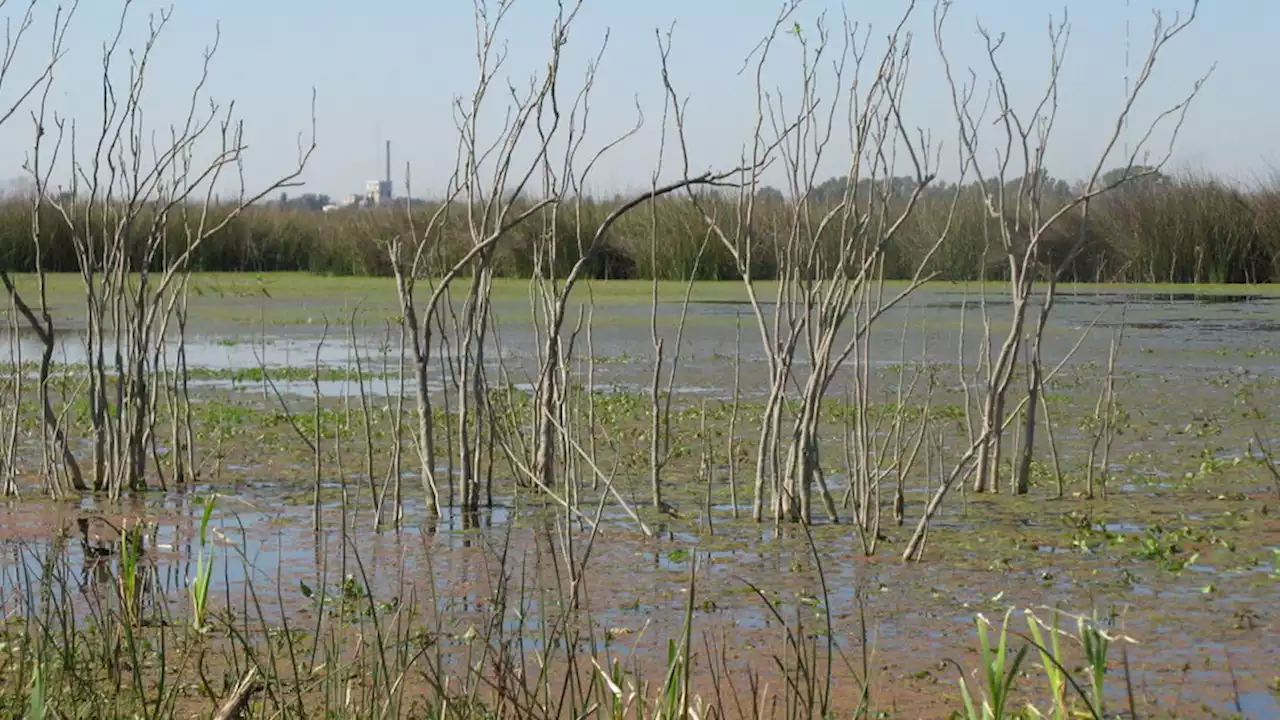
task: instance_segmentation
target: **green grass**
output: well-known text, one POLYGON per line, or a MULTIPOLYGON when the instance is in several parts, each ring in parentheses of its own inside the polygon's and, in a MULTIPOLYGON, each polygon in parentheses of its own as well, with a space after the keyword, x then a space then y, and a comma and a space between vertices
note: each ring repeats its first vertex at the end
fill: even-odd
MULTIPOLYGON (((346 325, 353 310, 358 310, 363 321, 398 318, 398 303, 393 279, 370 277, 329 277, 297 272, 262 273, 216 273, 194 273, 190 281, 191 313, 194 318, 256 323, 263 311, 267 320, 322 323, 322 312, 333 326, 346 325)), ((1185 293, 1216 295, 1245 294, 1280 297, 1280 285, 1127 283, 1065 283, 1059 286, 1062 293, 1099 294, 1130 293, 1138 294, 1185 293)), ((590 302, 607 310, 611 306, 648 306, 652 298, 652 282, 645 280, 587 280, 574 290, 573 305, 590 302)), ((52 273, 47 275, 49 302, 57 317, 81 317, 83 288, 78 274, 52 273)), ((749 298, 740 280, 695 281, 690 297, 693 302, 747 303, 749 298)), ((959 282, 935 281, 924 285, 923 293, 944 292, 976 303, 983 290, 996 296, 1005 290, 999 282, 959 282)), ((493 300, 497 303, 527 303, 531 293, 531 280, 500 277, 493 282, 493 300)), ((659 303, 681 303, 689 289, 687 283, 676 281, 658 282, 659 303)), ((13 276, 20 291, 34 301, 37 284, 34 275, 18 274, 13 276)), ((777 282, 763 280, 755 284, 758 299, 771 302, 777 291, 777 282)), ((906 288, 904 280, 886 282, 886 294, 906 288)), ((464 294, 469 278, 455 280, 454 297, 464 294)), ((430 291, 425 279, 418 290, 425 297, 430 291)), ((247 335, 239 342, 250 343, 255 339, 247 335)), ((771 320, 771 311, 766 307, 766 319, 771 320)))

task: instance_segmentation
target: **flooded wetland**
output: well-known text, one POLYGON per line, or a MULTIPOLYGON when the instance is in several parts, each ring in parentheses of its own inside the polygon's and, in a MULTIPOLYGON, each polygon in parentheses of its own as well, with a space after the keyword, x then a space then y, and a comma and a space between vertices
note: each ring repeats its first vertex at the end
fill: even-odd
MULTIPOLYGON (((1180 167, 1266 156, 1255 95, 1198 97, 1217 66, 1206 51, 1239 52, 1264 10, 1204 2, 1217 45, 1194 29, 1201 2, 1073 11, 1085 48, 1068 53, 1069 17, 975 2, 608 3, 501 0, 405 4, 376 12, 294 13, 194 2, 169 43, 170 9, 104 2, 2 1, 7 31, 0 63, 0 127, 11 173, 0 202, 0 719, 677 720, 1280 718, 1280 179, 1183 172, 1180 167), (374 138, 386 155, 374 181, 353 178, 374 138), (1170 48, 1191 58, 1162 74, 1170 48), (392 139, 407 159, 393 170, 392 139)), ((1222 65, 1254 71, 1275 53, 1262 34, 1248 56, 1222 65)))
MULTIPOLYGON (((494 281, 486 344, 469 346, 460 313, 440 320, 427 374, 415 373, 393 281, 295 276, 192 275, 182 321, 156 350, 146 392, 158 418, 144 434, 145 473, 96 492, 78 492, 50 446, 37 392, 44 341, 8 318, 2 349, 7 498, 0 513, 6 703, 38 680, 58 686, 66 715, 209 714, 244 685, 267 718, 282 712, 444 713, 439 703, 531 715, 650 712, 670 701, 716 716, 946 717, 962 708, 961 689, 987 693, 980 632, 1007 629, 1009 659, 1026 646, 1012 697, 1049 709, 1055 698, 1101 717, 1280 716, 1280 482, 1274 412, 1280 397, 1280 294, 1271 289, 1061 286, 1038 349, 1046 360, 1025 487, 1016 488, 1027 404, 1013 405, 985 488, 965 451, 979 444, 991 336, 1002 337, 1009 301, 977 284, 928 283, 882 314, 862 340, 840 331, 855 347, 815 409, 811 503, 786 501, 811 354, 797 352, 782 403, 771 402, 772 359, 760 349, 758 317, 740 283, 594 282, 579 289, 568 315, 577 328, 557 370, 554 451, 540 456, 537 413, 548 339, 528 281, 494 281), (417 384, 426 377, 435 471, 424 479, 417 384), (762 438, 763 421, 776 410, 782 437, 762 438)), ((93 353, 72 278, 51 275, 48 304, 59 326, 46 383, 69 449, 89 471, 95 419, 82 374, 93 353)), ((1021 360, 1012 385, 1028 384, 1021 360)))

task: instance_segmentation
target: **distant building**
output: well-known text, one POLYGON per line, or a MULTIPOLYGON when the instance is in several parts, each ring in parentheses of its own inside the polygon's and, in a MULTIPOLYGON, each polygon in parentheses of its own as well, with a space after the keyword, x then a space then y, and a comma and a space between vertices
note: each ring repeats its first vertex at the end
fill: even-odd
POLYGON ((391 157, 391 144, 387 141, 386 148, 386 157, 385 178, 381 180, 370 180, 366 182, 363 192, 349 195, 344 198, 341 203, 325 206, 325 211, 330 212, 340 209, 366 207, 384 207, 392 204, 391 157))
POLYGON ((388 204, 391 200, 391 182, 388 180, 371 180, 366 183, 365 194, 365 201, 367 205, 374 206, 388 204))

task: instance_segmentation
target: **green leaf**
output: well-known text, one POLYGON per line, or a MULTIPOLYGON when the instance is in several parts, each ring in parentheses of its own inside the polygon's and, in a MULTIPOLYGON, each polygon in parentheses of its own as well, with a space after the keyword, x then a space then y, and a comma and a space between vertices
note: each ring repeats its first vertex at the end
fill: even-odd
POLYGON ((201 521, 199 534, 201 546, 205 545, 207 541, 207 530, 216 502, 216 494, 212 494, 205 499, 203 514, 201 521))
POLYGON ((45 687, 44 678, 41 666, 38 663, 34 673, 32 690, 29 700, 27 717, 33 720, 43 720, 45 713, 45 687))

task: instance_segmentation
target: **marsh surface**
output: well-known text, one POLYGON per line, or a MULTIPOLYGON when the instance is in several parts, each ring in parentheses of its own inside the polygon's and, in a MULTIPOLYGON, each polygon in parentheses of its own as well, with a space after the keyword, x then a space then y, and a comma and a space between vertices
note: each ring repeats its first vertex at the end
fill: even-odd
MULTIPOLYGON (((40 500, 38 432, 23 428, 25 499, 8 499, 0 512, 0 538, 7 550, 0 573, 7 614, 39 605, 31 579, 52 562, 84 597, 111 594, 120 528, 142 523, 152 610, 165 616, 184 612, 202 503, 210 491, 218 494, 212 604, 246 612, 254 604, 264 623, 309 626, 327 612, 316 598, 342 596, 347 578, 358 578, 373 601, 399 606, 413 596, 439 622, 437 642, 461 654, 492 615, 500 587, 525 599, 519 620, 504 612, 510 631, 553 617, 555 590, 565 585, 565 526, 592 552, 581 590, 596 632, 618 654, 659 668, 692 607, 696 642, 694 685, 710 693, 706 670, 717 663, 743 677, 750 668, 777 686, 774 655, 785 655, 785 619, 820 635, 828 611, 839 652, 832 664, 838 710, 854 708, 865 647, 876 709, 893 717, 941 717, 956 706, 956 668, 976 665, 975 615, 999 618, 1009 606, 1092 615, 1138 642, 1125 648, 1141 714, 1280 716, 1280 500, 1251 437, 1280 446, 1272 413, 1280 400, 1280 295, 1270 289, 1189 293, 1150 288, 1064 287, 1044 341, 1048 363, 1071 356, 1047 390, 1053 415, 1055 461, 1044 441, 1029 496, 952 494, 930 532, 924 563, 903 565, 897 558, 932 488, 933 471, 922 469, 905 484, 905 526, 886 521, 879 550, 868 558, 846 522, 814 525, 811 546, 802 528, 750 522, 751 438, 768 377, 756 317, 736 284, 698 285, 691 295, 673 390, 675 455, 665 474, 674 517, 644 510, 649 390, 653 380, 649 285, 599 282, 581 290, 583 327, 574 379, 596 391, 592 436, 618 473, 617 488, 656 532, 649 538, 587 478, 581 482, 581 505, 604 518, 593 541, 585 524, 530 491, 507 492, 510 483, 495 479, 492 506, 471 517, 449 510, 433 522, 424 513, 411 449, 402 467, 404 523, 373 530, 371 497, 391 481, 389 457, 398 398, 412 394, 412 380, 400 375, 399 311, 390 282, 289 277, 255 280, 207 275, 194 280, 186 347, 202 471, 198 485, 139 493, 116 505, 98 499, 40 500), (1087 499, 1082 492, 1093 414, 1112 343, 1123 327, 1116 387, 1123 418, 1107 470, 1107 492, 1087 499), (321 531, 313 531, 313 455, 287 420, 322 421, 321 531), (739 452, 729 459, 725 408, 736 393, 740 400, 739 452), (702 446, 713 446, 710 474, 698 465, 702 446), (366 416, 374 473, 366 468, 366 416)), ((998 327, 1004 310, 995 288, 939 284, 921 289, 878 321, 867 358, 876 395, 892 404, 907 366, 930 368, 937 380, 930 406, 945 434, 944 453, 963 444, 970 367, 979 360, 984 311, 998 327)), ((486 362, 516 390, 529 388, 541 341, 524 283, 502 283, 495 289, 493 345, 486 362)), ((54 370, 85 361, 72 281, 60 277, 51 299, 60 326, 54 370)), ((839 406, 822 425, 831 491, 839 501, 848 486, 839 406)), ((0 356, 30 375, 39 351, 34 337, 0 334, 0 356)), ((685 288, 667 284, 658 301, 659 331, 673 348, 685 288)), ((544 652, 536 632, 519 635, 529 652, 544 652)), ((431 390, 442 397, 449 383, 436 373, 431 390)))

